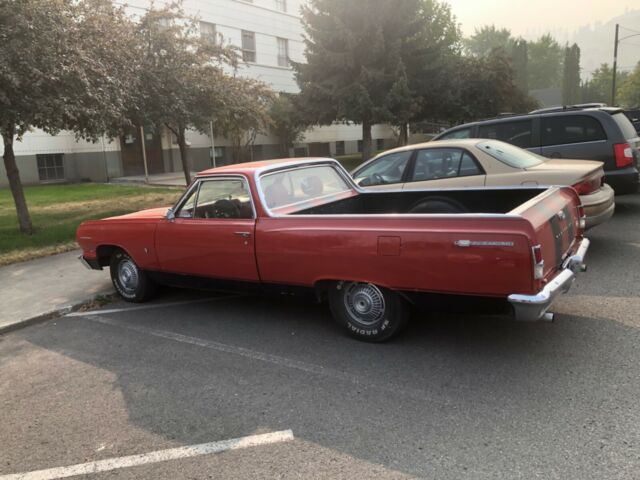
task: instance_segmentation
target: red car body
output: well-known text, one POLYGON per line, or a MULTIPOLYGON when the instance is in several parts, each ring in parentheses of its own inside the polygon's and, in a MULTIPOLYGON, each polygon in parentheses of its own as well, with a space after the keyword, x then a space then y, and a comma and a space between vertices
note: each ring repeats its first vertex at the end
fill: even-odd
POLYGON ((84 222, 77 230, 77 240, 83 251, 82 260, 92 268, 108 266, 115 250, 125 252, 140 270, 160 280, 164 274, 177 278, 194 278, 271 287, 315 289, 319 291, 339 282, 374 286, 409 297, 413 292, 496 298, 511 302, 519 318, 530 320, 543 318, 557 293, 568 289, 576 273, 582 269, 588 241, 582 237, 584 222, 578 195, 571 187, 554 187, 543 189, 493 189, 454 191, 365 191, 358 188, 338 163, 329 159, 298 159, 293 161, 240 164, 200 172, 185 196, 202 182, 231 178, 246 182, 252 203, 252 218, 180 218, 160 208, 102 220, 84 222), (320 167, 332 168, 345 179, 348 189, 304 205, 304 210, 292 211, 292 207, 268 208, 260 179, 274 172, 297 174, 295 169, 320 167), (430 214, 386 211, 386 205, 400 205, 420 198, 474 195, 467 203, 473 204, 488 196, 525 195, 527 199, 504 212, 469 211, 464 213, 430 214))

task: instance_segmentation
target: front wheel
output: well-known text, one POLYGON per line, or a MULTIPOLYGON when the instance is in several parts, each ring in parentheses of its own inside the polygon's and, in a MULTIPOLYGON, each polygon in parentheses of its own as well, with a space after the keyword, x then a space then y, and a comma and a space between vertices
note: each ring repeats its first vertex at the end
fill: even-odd
POLYGON ((140 269, 129 255, 120 250, 113 253, 110 262, 110 272, 113 285, 120 296, 127 301, 138 303, 146 301, 151 298, 155 291, 155 284, 148 276, 145 272, 140 269))
POLYGON ((382 342, 399 333, 409 320, 410 310, 407 301, 396 293, 370 283, 348 282, 338 282, 331 286, 329 293, 329 301, 331 310, 336 321, 345 328, 350 335, 357 339, 372 342, 382 342))

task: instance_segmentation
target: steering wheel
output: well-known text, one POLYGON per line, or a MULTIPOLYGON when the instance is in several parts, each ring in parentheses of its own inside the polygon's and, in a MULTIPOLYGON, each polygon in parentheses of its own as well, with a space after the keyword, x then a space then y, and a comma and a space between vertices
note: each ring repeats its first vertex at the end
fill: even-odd
POLYGON ((240 218, 240 210, 236 203, 230 200, 222 199, 217 201, 213 204, 211 208, 212 212, 212 218, 240 218))
POLYGON ((378 173, 373 173, 370 178, 371 178, 371 182, 370 185, 381 185, 385 183, 384 178, 378 173))

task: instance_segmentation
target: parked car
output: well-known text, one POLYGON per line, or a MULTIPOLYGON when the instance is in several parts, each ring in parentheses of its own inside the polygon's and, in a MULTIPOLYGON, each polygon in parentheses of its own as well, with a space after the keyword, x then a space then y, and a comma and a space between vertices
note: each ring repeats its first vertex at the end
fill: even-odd
POLYGON ((576 190, 566 187, 401 191, 366 191, 359 188, 338 162, 330 159, 298 159, 232 165, 201 172, 173 208, 159 208, 80 224, 76 238, 83 251, 81 261, 93 269, 109 268, 115 289, 126 301, 141 302, 150 298, 156 284, 218 288, 248 288, 254 290, 293 293, 313 292, 320 299, 327 297, 335 319, 355 338, 380 342, 396 334, 408 321, 410 301, 425 295, 464 298, 487 298, 503 306, 510 305, 518 320, 552 319, 548 311, 555 297, 569 288, 577 272, 584 270, 584 258, 590 242, 583 237, 584 216, 576 190), (446 202, 463 205, 468 213, 434 214, 446 202))
POLYGON ((427 188, 449 188, 518 185, 569 185, 576 189, 585 208, 587 229, 607 221, 613 215, 615 207, 614 192, 608 185, 603 183, 604 174, 602 162, 593 161, 548 159, 507 143, 496 140, 463 139, 432 142, 402 147, 382 153, 355 169, 352 173, 355 182, 362 187, 394 185, 404 189, 427 188))
POLYGON ((622 110, 608 107, 582 109, 578 107, 564 109, 560 107, 529 114, 504 117, 460 125, 450 129, 436 136, 434 141, 467 138, 481 138, 501 140, 550 158, 580 159, 600 161, 604 163, 605 182, 611 186, 617 194, 633 193, 638 191, 640 154, 640 137, 622 110))

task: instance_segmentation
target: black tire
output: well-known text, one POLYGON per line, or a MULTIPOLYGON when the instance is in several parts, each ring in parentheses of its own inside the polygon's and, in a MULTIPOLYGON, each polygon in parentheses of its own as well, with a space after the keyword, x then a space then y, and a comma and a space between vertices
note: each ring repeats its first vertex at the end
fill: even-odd
POLYGON ((156 284, 149 278, 147 274, 138 267, 130 256, 125 252, 121 250, 117 250, 112 255, 110 261, 110 269, 111 279, 115 289, 120 296, 125 300, 129 302, 139 303, 147 301, 152 297, 156 290, 156 284))
POLYGON ((407 301, 395 292, 368 283, 348 282, 337 282, 329 287, 329 304, 335 320, 353 337, 359 340, 370 342, 381 342, 389 339, 400 332, 408 322, 410 314, 410 309, 407 301))
POLYGON ((468 211, 464 205, 455 200, 442 197, 431 197, 419 201, 410 208, 409 213, 440 214, 444 214, 467 213, 468 211))

